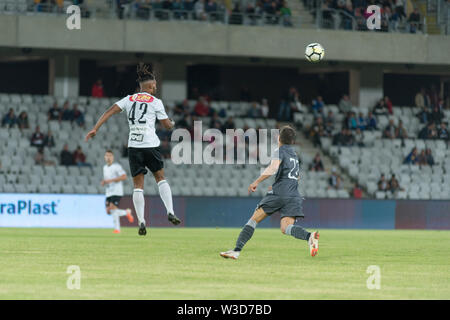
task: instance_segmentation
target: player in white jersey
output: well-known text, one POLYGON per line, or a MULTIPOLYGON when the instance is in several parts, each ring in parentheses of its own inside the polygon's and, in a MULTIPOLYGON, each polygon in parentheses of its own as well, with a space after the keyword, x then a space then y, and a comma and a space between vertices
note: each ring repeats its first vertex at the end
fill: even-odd
POLYGON ((134 185, 133 197, 133 201, 138 219, 139 227, 138 235, 146 235, 144 215, 145 202, 143 193, 144 181, 144 175, 148 172, 147 168, 151 171, 158 185, 160 196, 166 208, 168 216, 168 220, 175 225, 181 222, 174 213, 171 189, 164 176, 163 162, 159 147, 160 141, 155 132, 155 122, 157 118, 166 129, 172 129, 174 125, 173 121, 169 119, 164 109, 163 102, 152 94, 156 91, 156 81, 154 75, 148 71, 148 67, 143 64, 139 64, 137 69, 138 79, 140 86, 140 92, 133 95, 129 95, 117 102, 103 114, 93 128, 86 136, 86 141, 94 137, 101 126, 113 115, 125 111, 127 115, 130 130, 129 135, 128 147, 129 163, 134 185))
POLYGON ((131 213, 131 209, 127 208, 126 210, 119 209, 120 200, 123 195, 123 181, 127 179, 126 173, 120 164, 114 162, 114 156, 112 150, 106 150, 104 158, 106 163, 103 169, 103 179, 100 184, 105 187, 106 199, 106 210, 108 214, 112 215, 114 224, 114 233, 120 233, 120 216, 126 216, 129 222, 133 223, 134 219, 131 213))

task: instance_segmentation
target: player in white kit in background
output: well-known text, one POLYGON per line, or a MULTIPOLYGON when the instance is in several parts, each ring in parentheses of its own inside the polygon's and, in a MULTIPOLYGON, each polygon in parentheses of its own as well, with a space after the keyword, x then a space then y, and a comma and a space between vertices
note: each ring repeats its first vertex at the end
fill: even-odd
POLYGON ((124 193, 122 180, 123 181, 127 179, 126 173, 120 164, 114 162, 114 156, 112 150, 106 150, 104 158, 106 163, 103 169, 103 179, 100 184, 105 187, 106 199, 106 211, 113 217, 114 227, 114 233, 120 233, 120 216, 126 216, 129 222, 133 223, 134 219, 129 208, 125 210, 117 208, 119 207, 120 200, 124 193))
POLYGON ((160 196, 167 210, 168 219, 172 224, 177 225, 182 221, 174 214, 172 195, 170 186, 164 176, 164 162, 160 150, 160 141, 155 132, 155 123, 157 118, 164 127, 169 130, 173 128, 174 122, 168 118, 161 100, 152 95, 156 92, 156 80, 154 76, 148 69, 147 65, 140 63, 137 68, 138 82, 140 86, 140 92, 132 95, 127 96, 117 102, 106 111, 103 114, 93 128, 86 136, 85 140, 87 141, 95 136, 100 127, 113 115, 125 111, 130 129, 129 135, 128 148, 129 163, 134 186, 133 195, 133 201, 139 225, 138 235, 145 235, 147 234, 144 216, 145 200, 143 192, 144 184, 144 175, 148 173, 148 169, 152 172, 159 189, 160 196))

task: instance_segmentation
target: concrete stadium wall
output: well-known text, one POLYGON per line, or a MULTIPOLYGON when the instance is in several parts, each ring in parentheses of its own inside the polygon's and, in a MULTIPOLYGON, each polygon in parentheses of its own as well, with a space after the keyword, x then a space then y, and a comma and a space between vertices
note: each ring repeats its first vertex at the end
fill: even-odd
POLYGON ((99 51, 130 52, 168 54, 256 57, 266 58, 303 59, 305 46, 310 42, 319 42, 325 46, 327 59, 331 60, 355 62, 388 62, 397 63, 450 65, 450 36, 445 36, 371 32, 358 32, 319 30, 307 30, 272 27, 250 27, 200 23, 183 23, 115 20, 111 19, 82 19, 81 30, 67 30, 65 17, 39 16, 10 16, 0 15, 0 47, 18 47, 99 51))
MULTIPOLYGON (((421 229, 450 230, 450 201, 429 200, 425 201, 409 200, 365 200, 343 199, 307 199, 304 204, 305 219, 300 219, 299 224, 309 228, 375 229, 421 229)), ((250 217, 260 198, 200 197, 174 197, 174 207, 178 215, 183 221, 183 227, 242 227, 250 217)), ((150 222, 150 226, 161 227, 170 226, 161 199, 156 196, 148 196, 146 200, 147 215, 146 220, 150 222)), ((279 227, 280 214, 275 214, 261 223, 258 227, 279 227)), ((121 206, 133 207, 131 197, 122 198, 121 206)), ((126 225, 125 220, 121 221, 126 225)))

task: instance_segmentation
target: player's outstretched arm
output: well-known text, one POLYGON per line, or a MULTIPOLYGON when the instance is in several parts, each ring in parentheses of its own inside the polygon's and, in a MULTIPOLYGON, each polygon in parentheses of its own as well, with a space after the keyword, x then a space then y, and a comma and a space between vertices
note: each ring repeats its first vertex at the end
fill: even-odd
POLYGON ((277 159, 273 159, 270 164, 256 180, 251 184, 250 185, 248 189, 249 194, 256 191, 257 187, 260 183, 273 175, 277 172, 281 162, 281 160, 277 159))
POLYGON ((121 112, 123 110, 116 104, 114 104, 114 105, 104 112, 91 131, 89 131, 85 138, 85 141, 87 141, 91 138, 93 138, 96 134, 98 129, 113 115, 121 112))

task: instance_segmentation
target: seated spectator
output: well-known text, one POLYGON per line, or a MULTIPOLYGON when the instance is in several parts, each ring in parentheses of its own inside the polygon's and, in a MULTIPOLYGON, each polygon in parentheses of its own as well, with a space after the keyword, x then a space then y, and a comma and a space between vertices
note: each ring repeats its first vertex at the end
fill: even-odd
POLYGON ((409 26, 410 33, 416 33, 419 28, 421 18, 419 13, 418 8, 414 8, 413 12, 411 12, 410 16, 409 16, 407 21, 410 25, 409 26))
POLYGON ((329 188, 336 189, 340 189, 341 183, 341 178, 339 174, 337 173, 336 168, 335 169, 333 166, 331 175, 329 178, 329 188))
POLYGON ((226 133, 227 128, 228 129, 234 129, 236 128, 232 117, 229 117, 223 125, 222 128, 222 132, 225 133, 226 133))
POLYGON ((316 154, 311 164, 310 165, 310 170, 313 171, 324 171, 324 167, 319 153, 316 153, 316 154))
POLYGON ((399 190, 403 190, 400 186, 398 180, 396 178, 395 174, 392 174, 391 178, 389 182, 389 189, 392 194, 394 194, 399 190))
POLYGON ((174 112, 175 115, 181 115, 188 114, 189 112, 190 106, 189 108, 189 103, 187 99, 184 99, 181 104, 177 104, 175 107, 174 112))
POLYGON ((63 108, 60 114, 60 121, 73 121, 73 114, 72 110, 69 109, 69 103, 70 102, 66 101, 63 106, 63 108))
POLYGON ((368 115, 365 120, 366 126, 366 130, 377 130, 377 121, 374 115, 369 110, 368 115))
POLYGON ((358 128, 357 127, 355 134, 355 142, 359 147, 363 147, 365 146, 364 141, 364 135, 362 131, 358 128))
POLYGON ((55 145, 54 137, 51 130, 48 130, 48 132, 44 139, 44 146, 49 148, 53 148, 55 145))
POLYGON ((388 96, 385 96, 384 99, 384 103, 387 110, 390 115, 394 114, 393 113, 393 105, 388 96))
POLYGON ((52 161, 49 161, 45 159, 43 147, 39 147, 36 154, 35 155, 34 159, 36 165, 51 166, 55 165, 56 164, 52 161))
POLYGON ((8 126, 10 128, 14 127, 17 123, 17 118, 15 114, 14 115, 14 110, 11 108, 10 108, 7 114, 3 117, 2 122, 2 127, 8 126))
POLYGON ((315 118, 314 122, 310 129, 309 136, 312 141, 314 146, 316 147, 320 147, 321 145, 320 137, 324 136, 325 132, 322 119, 321 117, 317 117, 319 118, 315 118))
POLYGON ((73 156, 71 152, 70 152, 68 148, 68 144, 65 144, 60 154, 60 164, 66 166, 70 166, 74 164, 73 161, 73 156))
POLYGON ((48 116, 48 120, 60 120, 61 115, 61 111, 60 108, 58 108, 57 102, 54 102, 53 106, 49 110, 47 114, 48 116))
POLYGON ((194 114, 197 116, 202 117, 206 117, 209 115, 210 111, 210 110, 204 97, 200 97, 197 103, 194 108, 194 114))
POLYGON ((394 120, 392 119, 390 119, 388 124, 384 130, 383 133, 383 138, 393 139, 396 138, 396 134, 397 128, 395 127, 394 120))
POLYGON ((385 179, 385 175, 383 174, 381 174, 380 179, 377 184, 378 188, 378 191, 388 191, 390 189, 389 182, 385 179))
POLYGON ((420 123, 424 124, 428 123, 428 121, 431 117, 431 113, 430 113, 428 108, 427 107, 423 107, 423 109, 415 115, 418 117, 420 121, 420 123))
POLYGON ((314 114, 316 117, 320 114, 323 114, 323 110, 324 104, 323 100, 321 96, 318 96, 316 100, 315 98, 312 102, 312 110, 314 114))
POLYGON ((82 150, 80 146, 79 145, 73 154, 73 163, 80 167, 83 166, 90 166, 92 165, 86 162, 86 157, 82 150))
POLYGON ((436 129, 436 127, 434 123, 430 123, 422 129, 420 131, 418 135, 418 138, 421 139, 434 139, 438 137, 438 133, 436 129))
POLYGON ((398 139, 407 139, 408 137, 406 129, 404 128, 402 120, 399 120, 399 123, 396 129, 395 137, 398 139))
POLYGON ((282 18, 283 25, 286 26, 292 26, 291 17, 292 16, 291 9, 287 6, 287 2, 285 1, 283 1, 280 10, 280 14, 282 18))
POLYGON ((327 117, 325 117, 325 122, 324 129, 327 135, 330 136, 331 136, 333 131, 335 127, 335 118, 332 111, 329 111, 327 117))
POLYGON ((420 166, 427 165, 427 158, 425 152, 425 150, 422 150, 417 158, 417 164, 422 165, 420 166))
POLYGON ((429 121, 433 122, 437 125, 441 123, 441 122, 444 117, 444 116, 440 110, 439 110, 438 106, 436 106, 432 109, 434 110, 431 112, 429 121))
POLYGON ((29 123, 28 116, 27 112, 23 111, 22 111, 17 119, 17 124, 20 130, 21 129, 28 129, 30 128, 29 123))
POLYGON ((361 199, 363 194, 363 190, 362 189, 358 183, 355 183, 354 188, 352 190, 353 198, 357 199, 361 199))
POLYGON ((345 132, 344 141, 344 145, 347 146, 353 146, 355 144, 355 140, 354 136, 350 130, 348 129, 346 129, 345 132))
POLYGON ((342 128, 341 132, 338 133, 333 136, 333 139, 332 144, 335 146, 343 146, 345 142, 346 129, 344 128, 342 128))
POLYGON ((446 123, 442 122, 441 121, 440 127, 438 131, 438 138, 443 140, 447 140, 448 141, 450 136, 449 133, 449 132, 446 126, 446 123))
POLYGON ((375 106, 373 110, 373 114, 376 115, 388 115, 388 110, 385 105, 384 99, 381 99, 375 106))
POLYGON ((350 112, 350 116, 348 117, 348 121, 347 128, 351 130, 356 130, 357 126, 357 121, 356 116, 354 112, 350 112))
POLYGON ((36 126, 35 131, 32 135, 31 138, 31 146, 39 147, 43 147, 44 145, 44 141, 45 137, 43 133, 40 132, 40 127, 38 126, 36 126))
POLYGON ((104 97, 104 93, 102 80, 100 79, 98 79, 93 85, 91 91, 91 96, 94 97, 99 98, 104 97))
POLYGON ((425 153, 426 161, 427 165, 432 166, 435 164, 433 154, 432 156, 432 152, 430 148, 427 148, 425 153))
POLYGON ((213 128, 221 130, 222 126, 222 124, 219 118, 217 113, 215 112, 214 112, 211 119, 210 124, 210 128, 213 128))
POLYGON ((418 162, 418 151, 416 147, 415 146, 412 150, 404 160, 403 164, 417 164, 418 162))
POLYGON ((247 113, 247 117, 252 118, 257 118, 261 117, 262 114, 258 104, 256 102, 252 102, 250 108, 247 113))
POLYGON ((352 104, 348 95, 346 95, 346 94, 342 96, 341 100, 340 100, 338 105, 339 109, 342 113, 346 113, 351 112, 352 108, 352 104))
POLYGON ((75 103, 74 105, 73 103, 72 116, 72 121, 75 121, 77 124, 79 126, 83 128, 84 128, 84 122, 85 124, 84 118, 84 114, 78 109, 78 105, 75 103))
POLYGON ((205 11, 211 18, 216 19, 217 17, 216 11, 218 11, 218 7, 216 2, 214 1, 216 0, 207 0, 206 4, 205 5, 205 11))
POLYGON ((202 20, 202 21, 206 20, 207 17, 205 11, 205 1, 203 0, 199 0, 194 4, 195 18, 198 20, 202 20))
POLYGON ((357 128, 358 128, 363 131, 364 130, 366 129, 366 121, 364 117, 362 112, 361 111, 356 119, 357 128))

